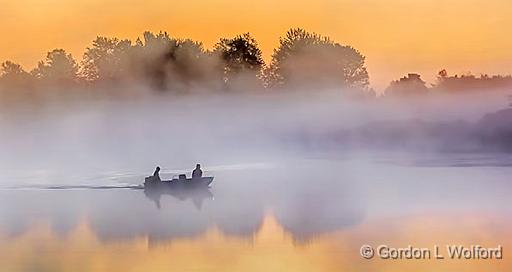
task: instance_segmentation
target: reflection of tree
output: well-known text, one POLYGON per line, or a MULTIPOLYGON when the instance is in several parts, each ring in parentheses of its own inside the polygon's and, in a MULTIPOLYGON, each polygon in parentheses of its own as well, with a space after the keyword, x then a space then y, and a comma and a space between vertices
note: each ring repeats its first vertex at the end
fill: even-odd
POLYGON ((333 173, 319 173, 313 169, 309 169, 313 174, 307 174, 303 182, 297 183, 297 179, 291 178, 285 178, 272 186, 275 195, 272 202, 272 210, 279 224, 288 232, 292 234, 293 238, 297 241, 307 241, 319 235, 342 229, 360 222, 364 216, 363 207, 354 188, 348 187, 346 182, 343 179, 343 174, 333 173))
POLYGON ((202 234, 210 228, 215 226, 223 233, 230 236, 251 238, 261 228, 266 210, 272 211, 279 223, 298 240, 306 240, 316 235, 336 230, 357 223, 362 215, 357 203, 352 203, 347 198, 350 194, 344 186, 336 185, 339 180, 319 181, 312 179, 312 184, 304 184, 304 179, 297 184, 298 177, 294 176, 284 180, 273 179, 265 183, 266 175, 255 175, 242 181, 238 178, 228 178, 219 182, 212 188, 216 200, 206 199, 199 210, 190 199, 201 198, 201 192, 197 195, 186 195, 180 194, 162 195, 136 190, 86 190, 72 191, 68 190, 40 191, 31 196, 32 201, 26 201, 27 195, 19 192, 13 196, 2 198, 3 207, 9 213, 4 213, 0 221, 0 227, 8 231, 14 228, 19 230, 34 220, 49 219, 56 232, 66 233, 79 223, 80 218, 87 214, 87 220, 98 237, 103 240, 131 239, 142 236, 149 236, 154 242, 186 237, 195 237, 202 234), (27 218, 24 213, 30 210, 39 211, 33 217, 27 218), (155 208, 155 200, 161 202, 161 209, 155 208), (18 222, 10 226, 9 222, 18 222))

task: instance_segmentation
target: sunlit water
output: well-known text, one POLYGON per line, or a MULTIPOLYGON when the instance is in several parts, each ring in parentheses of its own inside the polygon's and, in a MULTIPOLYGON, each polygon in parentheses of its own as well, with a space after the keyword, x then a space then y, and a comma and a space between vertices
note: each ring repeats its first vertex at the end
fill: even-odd
MULTIPOLYGON (((67 181, 37 172, 3 174, 0 193, 0 271, 308 271, 510 271, 512 260, 509 255, 512 245, 511 167, 512 157, 504 155, 393 155, 327 156, 319 154, 310 159, 293 160, 257 161, 246 163, 205 166, 205 174, 214 176, 215 180, 209 191, 192 194, 167 194, 149 193, 138 187, 148 173, 132 171, 78 175, 67 181), (398 247, 414 246, 423 247, 444 246, 448 244, 479 245, 490 247, 504 246, 504 257, 500 260, 369 260, 360 257, 359 248, 365 244, 377 246, 383 244, 398 247), (45 175, 45 182, 33 182, 41 179, 37 175, 45 175)), ((169 178, 187 169, 167 170, 161 176, 169 178)))

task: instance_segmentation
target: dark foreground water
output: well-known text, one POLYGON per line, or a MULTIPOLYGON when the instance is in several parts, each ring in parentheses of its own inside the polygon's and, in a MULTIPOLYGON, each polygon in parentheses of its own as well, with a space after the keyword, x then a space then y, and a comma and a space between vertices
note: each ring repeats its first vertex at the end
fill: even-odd
MULTIPOLYGON (((295 271, 448 271, 511 271, 512 232, 512 193, 510 157, 501 155, 429 156, 365 156, 346 159, 327 159, 293 160, 205 166, 205 174, 216 176, 211 189, 189 194, 162 194, 145 191, 138 187, 147 173, 133 172, 92 173, 69 180, 54 178, 42 172, 2 175, 0 195, 0 271, 295 271), (487 247, 502 246, 504 255, 502 260, 397 260, 365 259, 360 256, 360 247, 367 244, 372 246, 385 245, 400 247, 414 246, 432 248, 437 245, 444 249, 445 245, 479 245, 487 247)), ((182 170, 164 170, 163 177, 170 177, 182 170)))

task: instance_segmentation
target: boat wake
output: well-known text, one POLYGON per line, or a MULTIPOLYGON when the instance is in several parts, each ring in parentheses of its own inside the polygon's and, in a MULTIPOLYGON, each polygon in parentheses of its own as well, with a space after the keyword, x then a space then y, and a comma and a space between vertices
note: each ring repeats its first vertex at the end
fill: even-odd
POLYGON ((128 189, 135 190, 144 189, 144 185, 104 185, 100 186, 94 185, 26 185, 28 186, 23 186, 9 187, 4 189, 21 189, 19 190, 28 189, 51 190, 77 190, 81 189, 86 190, 98 190, 121 189, 128 189))

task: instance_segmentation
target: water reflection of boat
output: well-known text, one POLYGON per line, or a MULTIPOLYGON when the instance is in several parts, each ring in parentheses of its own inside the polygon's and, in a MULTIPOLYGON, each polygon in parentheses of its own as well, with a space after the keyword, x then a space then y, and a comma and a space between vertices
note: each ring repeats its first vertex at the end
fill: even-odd
POLYGON ((184 175, 180 175, 179 177, 171 180, 159 180, 152 176, 145 178, 144 189, 144 193, 149 199, 153 200, 158 208, 160 208, 160 199, 162 195, 169 195, 182 201, 189 199, 191 199, 197 209, 201 209, 204 199, 212 199, 213 195, 208 188, 213 181, 213 177, 188 178, 184 175))

